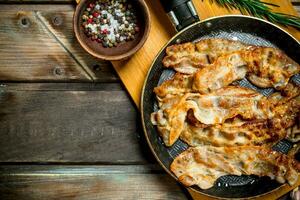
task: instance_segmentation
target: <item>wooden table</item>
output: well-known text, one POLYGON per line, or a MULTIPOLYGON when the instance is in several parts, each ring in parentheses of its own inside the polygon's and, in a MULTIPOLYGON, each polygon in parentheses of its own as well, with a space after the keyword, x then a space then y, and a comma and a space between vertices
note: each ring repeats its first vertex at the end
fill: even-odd
MULTIPOLYGON (((0 199, 118 199, 189 199, 187 193, 170 177, 156 163, 148 148, 140 126, 139 115, 137 111, 109 62, 104 62, 93 58, 81 49, 75 39, 72 30, 72 19, 75 3, 71 0, 25 0, 21 1, 11 0, 0 0, 0 127, 1 132, 0 147, 0 199)), ((300 12, 300 0, 294 1, 295 8, 300 12)))

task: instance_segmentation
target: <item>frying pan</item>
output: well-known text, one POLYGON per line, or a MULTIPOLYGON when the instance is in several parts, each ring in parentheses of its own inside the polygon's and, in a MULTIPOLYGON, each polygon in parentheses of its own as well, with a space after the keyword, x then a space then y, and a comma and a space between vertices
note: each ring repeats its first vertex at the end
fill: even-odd
MULTIPOLYGON (((174 178, 177 179, 169 169, 170 165, 175 157, 189 147, 179 139, 172 147, 166 147, 158 134, 156 127, 151 124, 150 118, 150 114, 158 109, 153 89, 164 81, 170 78, 174 74, 174 70, 169 70, 163 67, 162 60, 164 58, 166 47, 177 43, 192 42, 207 38, 223 38, 235 40, 254 45, 276 47, 284 51, 290 57, 298 63, 300 63, 300 43, 291 35, 279 27, 267 21, 253 17, 237 15, 230 15, 211 18, 200 22, 199 19, 191 1, 185 0, 166 0, 161 2, 170 19, 178 32, 160 51, 154 60, 149 70, 142 90, 141 103, 142 123, 147 141, 154 155, 163 168, 174 178)), ((245 176, 239 176, 228 175, 219 178, 211 189, 204 190, 192 185, 190 189, 193 193, 205 195, 214 198, 246 198, 259 197, 265 194, 269 194, 279 189, 282 185, 267 177, 245 176)), ((264 89, 258 88, 251 84, 246 78, 238 82, 242 86, 249 87, 258 91, 267 96, 274 92, 273 88, 264 89)), ((283 139, 272 148, 275 150, 287 153, 293 144, 283 139)), ((300 77, 299 74, 292 77, 292 81, 300 86, 300 77)))

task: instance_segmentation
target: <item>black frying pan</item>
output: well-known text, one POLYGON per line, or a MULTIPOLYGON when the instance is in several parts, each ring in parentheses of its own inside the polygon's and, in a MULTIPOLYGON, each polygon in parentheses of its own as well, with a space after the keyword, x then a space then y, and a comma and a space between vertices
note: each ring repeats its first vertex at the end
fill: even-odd
MULTIPOLYGON (((300 64, 300 45, 298 41, 285 31, 275 25, 263 20, 257 18, 245 16, 227 16, 211 18, 200 22, 191 2, 186 0, 172 1, 162 1, 165 9, 177 30, 184 29, 177 33, 161 50, 153 62, 145 81, 142 93, 141 104, 142 122, 147 141, 154 155, 165 170, 176 179, 178 179, 170 172, 169 167, 174 158, 188 147, 185 143, 179 140, 171 147, 166 147, 159 136, 155 126, 151 125, 150 114, 157 109, 156 101, 153 89, 174 74, 174 71, 165 69, 162 65, 162 60, 165 55, 165 51, 166 47, 174 44, 195 41, 206 38, 224 38, 238 40, 245 43, 256 45, 276 47, 282 50, 289 56, 300 64)), ((197 187, 191 187, 195 191, 216 198, 246 198, 258 196, 271 192, 279 188, 280 184, 266 177, 259 178, 255 176, 224 176, 219 178, 214 187, 204 190, 197 187)), ((273 147, 273 149, 286 153, 291 148, 292 144, 284 140, 273 147)), ((251 85, 246 79, 239 82, 242 86, 254 88, 265 95, 270 95, 274 89, 259 89, 251 85)), ((300 85, 300 75, 293 76, 293 81, 300 85)))

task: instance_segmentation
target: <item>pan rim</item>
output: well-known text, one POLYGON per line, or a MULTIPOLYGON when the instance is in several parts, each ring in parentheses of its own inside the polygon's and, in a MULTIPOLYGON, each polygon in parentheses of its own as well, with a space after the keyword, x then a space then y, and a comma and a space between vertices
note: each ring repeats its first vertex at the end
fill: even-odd
MULTIPOLYGON (((143 129, 144 135, 148 144, 148 145, 151 150, 152 154, 163 169, 179 183, 182 185, 183 184, 179 182, 177 177, 163 164, 154 150, 148 137, 146 126, 144 120, 144 114, 143 110, 144 106, 143 100, 144 102, 144 96, 146 84, 147 84, 150 73, 151 72, 156 60, 163 51, 176 37, 184 32, 189 29, 193 27, 211 20, 222 18, 236 17, 237 18, 245 18, 257 20, 268 24, 278 29, 286 34, 291 38, 300 46, 300 42, 292 35, 281 27, 275 24, 263 19, 251 16, 248 16, 239 14, 236 14, 232 15, 222 15, 208 18, 194 23, 178 32, 168 40, 168 41, 159 51, 156 55, 151 64, 148 70, 143 84, 142 91, 140 98, 140 106, 141 118, 143 129)), ((215 196, 201 192, 191 187, 187 187, 183 185, 186 188, 191 190, 196 193, 212 198, 221 199, 228 199, 226 200, 233 199, 251 199, 260 197, 273 193, 283 187, 290 186, 286 183, 285 183, 283 184, 282 184, 276 188, 269 191, 265 193, 253 196, 246 197, 240 198, 235 198, 221 197, 215 196)), ((295 187, 297 187, 296 184, 295 187)))

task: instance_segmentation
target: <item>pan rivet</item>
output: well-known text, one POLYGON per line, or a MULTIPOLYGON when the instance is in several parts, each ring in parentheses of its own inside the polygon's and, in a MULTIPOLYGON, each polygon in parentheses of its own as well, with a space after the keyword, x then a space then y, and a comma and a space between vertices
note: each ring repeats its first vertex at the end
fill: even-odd
POLYGON ((181 42, 180 38, 179 40, 178 38, 176 41, 177 44, 180 44, 181 42))
POLYGON ((208 28, 212 26, 212 23, 211 22, 207 22, 206 25, 208 28))

